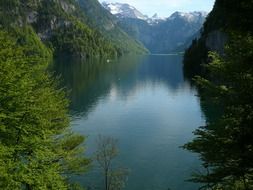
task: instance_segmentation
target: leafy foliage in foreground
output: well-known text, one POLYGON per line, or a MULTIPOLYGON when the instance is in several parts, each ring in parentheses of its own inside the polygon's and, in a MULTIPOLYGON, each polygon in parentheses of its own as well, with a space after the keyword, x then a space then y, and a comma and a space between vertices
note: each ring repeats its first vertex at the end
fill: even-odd
MULTIPOLYGON (((46 70, 49 60, 47 56, 42 56, 41 51, 34 51, 39 46, 25 43, 21 46, 21 41, 11 37, 5 32, 1 30, 0 35, 0 140, 0 189, 12 190, 29 189, 39 189, 44 190, 49 189, 56 190, 69 188, 68 179, 68 174, 77 174, 84 171, 89 161, 81 156, 82 150, 79 146, 83 141, 83 137, 72 134, 69 130, 69 119, 67 113, 67 109, 68 103, 65 97, 63 90, 57 90, 57 86, 46 70)), ((33 41, 40 42, 38 39, 29 39, 33 41)), ((43 47, 42 43, 39 47, 43 47)))
POLYGON ((248 190, 253 189, 253 100, 253 68, 252 64, 253 56, 253 36, 250 34, 234 34, 226 49, 226 55, 221 57, 215 53, 210 53, 211 63, 206 67, 210 72, 211 80, 199 77, 195 80, 204 91, 205 97, 212 100, 224 109, 222 117, 216 120, 208 122, 206 126, 201 127, 194 132, 196 136, 193 141, 185 145, 186 149, 200 154, 206 173, 197 174, 193 176, 193 181, 206 184, 205 189, 214 189, 229 190, 233 189, 242 190, 248 190))
POLYGON ((196 40, 186 52, 184 59, 184 64, 187 74, 191 71, 190 75, 200 74, 206 78, 197 77, 195 81, 199 86, 202 103, 203 105, 212 103, 212 107, 217 107, 222 116, 211 118, 206 110, 208 121, 206 126, 201 127, 194 132, 196 137, 193 141, 185 145, 186 149, 199 153, 206 172, 194 175, 192 181, 201 183, 206 185, 202 189, 229 190, 246 190, 253 189, 253 166, 252 162, 253 158, 253 106, 252 102, 253 84, 253 68, 252 64, 253 56, 253 40, 252 15, 253 5, 252 1, 220 0, 216 0, 212 11, 205 22, 203 31, 200 39, 196 40), (220 31, 224 33, 228 36, 228 43, 224 53, 219 51, 222 57, 216 53, 211 53, 208 59, 208 49, 206 49, 207 36, 214 31, 220 31), (208 61, 211 62, 206 66, 208 61))

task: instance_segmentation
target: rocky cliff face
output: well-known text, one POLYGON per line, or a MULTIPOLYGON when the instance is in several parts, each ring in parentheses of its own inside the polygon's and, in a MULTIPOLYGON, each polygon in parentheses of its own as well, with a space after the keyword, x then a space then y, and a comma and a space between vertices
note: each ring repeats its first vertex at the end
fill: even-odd
POLYGON ((186 50, 184 62, 185 68, 191 69, 192 68, 198 68, 195 74, 203 74, 203 68, 200 66, 208 62, 208 51, 215 51, 222 55, 224 54, 224 47, 226 43, 229 39, 229 35, 232 31, 234 33, 245 34, 253 32, 252 5, 251 1, 225 0, 216 0, 213 9, 210 13, 206 20, 200 37, 198 40, 194 40, 190 47, 186 50))
MULTIPOLYGON (((21 27, 29 24, 33 26, 38 34, 43 40, 50 39, 51 35, 52 35, 53 31, 61 27, 65 27, 70 25, 71 21, 71 15, 78 15, 76 6, 75 1, 59 0, 46 1, 44 0, 34 0, 30 1, 25 0, 21 1, 15 5, 9 5, 15 10, 17 10, 16 15, 9 15, 8 21, 8 25, 14 25, 16 24, 21 27), (18 25, 17 23, 18 20, 18 25)), ((8 15, 5 9, 3 15, 8 15)), ((9 0, 12 1, 14 0, 9 0)))
POLYGON ((56 54, 61 53, 66 53, 85 56, 85 57, 94 56, 101 56, 102 54, 106 56, 115 56, 119 50, 111 42, 88 25, 88 20, 76 0, 9 0, 7 1, 0 1, 0 26, 5 30, 12 31, 12 35, 18 38, 22 38, 21 42, 29 38, 30 33, 26 33, 26 28, 33 30, 39 38, 53 50, 56 54), (15 32, 19 30, 19 33, 15 32))
POLYGON ((70 15, 78 15, 75 1, 61 0, 54 0, 50 1, 42 0, 30 0, 32 1, 25 0, 19 1, 11 0, 0 4, 2 10, 1 17, 5 17, 7 20, 6 22, 4 21, 0 24, 5 25, 10 25, 14 26, 16 25, 20 27, 30 24, 34 26, 39 34, 45 39, 49 39, 51 37, 52 31, 60 27, 69 25, 71 22, 70 15), (13 9, 10 14, 9 9, 13 9))
POLYGON ((109 55, 112 56, 119 55, 124 53, 133 52, 143 53, 147 50, 142 45, 131 38, 124 32, 119 29, 114 17, 110 13, 103 9, 97 0, 10 0, 6 1, 0 1, 0 26, 12 28, 20 28, 28 26, 32 28, 40 38, 43 41, 51 47, 57 52, 64 52, 72 54, 77 54, 89 56, 109 55), (123 45, 120 40, 121 38, 127 45, 123 45))

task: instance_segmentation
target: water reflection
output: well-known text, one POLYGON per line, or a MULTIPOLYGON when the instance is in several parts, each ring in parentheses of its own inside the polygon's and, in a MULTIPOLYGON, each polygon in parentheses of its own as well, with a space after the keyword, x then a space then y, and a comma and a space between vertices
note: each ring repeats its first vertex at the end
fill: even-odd
MULTIPOLYGON (((87 144, 87 152, 90 156, 95 149, 95 139, 98 134, 110 136, 119 139, 119 144, 121 155, 117 162, 131 169, 131 174, 127 185, 126 190, 138 190, 142 189, 149 190, 183 190, 181 189, 193 190, 197 189, 197 185, 184 181, 191 176, 189 175, 199 167, 199 162, 196 156, 179 148, 180 146, 189 141, 192 137, 192 131, 205 122, 201 112, 199 100, 196 96, 196 90, 190 87, 188 81, 185 82, 182 71, 182 56, 149 56, 139 57, 131 56, 129 57, 124 57, 119 60, 107 63, 94 60, 87 62, 81 62, 77 60, 58 60, 55 69, 57 73, 62 75, 64 84, 71 90, 71 108, 73 116, 79 116, 72 122, 73 130, 84 135, 88 135, 87 144)), ((80 176, 77 180, 84 185, 93 186, 97 186, 102 182, 96 171, 92 170, 87 176, 80 176)))
POLYGON ((61 76, 64 85, 70 90, 71 104, 71 110, 76 114, 80 114, 85 115, 100 99, 108 96, 109 93, 111 97, 116 94, 119 96, 126 99, 137 91, 143 87, 148 86, 165 85, 172 93, 176 93, 185 86, 189 87, 188 82, 184 81, 182 70, 182 56, 146 56, 142 57, 138 56, 129 56, 127 57, 123 57, 116 61, 109 61, 111 62, 96 60, 81 60, 68 57, 64 57, 56 61, 54 70, 56 71, 56 74, 61 76))

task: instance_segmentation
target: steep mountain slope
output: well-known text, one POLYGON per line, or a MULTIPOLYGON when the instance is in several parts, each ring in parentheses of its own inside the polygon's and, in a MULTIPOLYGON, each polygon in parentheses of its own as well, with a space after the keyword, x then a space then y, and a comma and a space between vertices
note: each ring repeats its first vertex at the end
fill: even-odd
POLYGON ((161 18, 156 14, 151 17, 144 15, 134 7, 128 4, 103 2, 102 6, 113 14, 118 18, 118 22, 121 28, 129 35, 138 41, 139 41, 148 49, 153 53, 167 53, 172 52, 179 49, 183 47, 187 40, 191 39, 194 34, 198 33, 208 13, 202 12, 192 12, 188 13, 176 12, 167 18, 161 18))
POLYGON ((187 39, 185 41, 182 45, 177 46, 173 51, 174 52, 181 52, 181 53, 186 51, 191 45, 193 40, 195 39, 199 39, 201 35, 201 29, 195 33, 187 39))
POLYGON ((114 3, 102 2, 102 6, 109 11, 114 15, 115 15, 119 18, 132 18, 144 20, 148 19, 148 16, 144 15, 134 7, 128 4, 124 3, 114 3))
POLYGON ((203 12, 191 12, 189 13, 175 12, 164 22, 160 22, 160 23, 154 26, 153 26, 155 31, 159 31, 155 38, 154 44, 152 44, 153 51, 154 50, 156 50, 156 52, 160 52, 164 53, 173 51, 176 48, 183 45, 190 38, 200 30, 204 22, 207 13, 203 12))
POLYGON ((190 47, 186 50, 184 58, 184 62, 185 70, 191 75, 200 74, 204 74, 204 70, 201 66, 202 64, 207 62, 207 57, 208 51, 215 51, 220 54, 224 54, 224 48, 225 44, 229 38, 230 31, 237 32, 253 32, 253 22, 252 17, 253 5, 252 1, 238 1, 234 0, 230 1, 226 0, 216 0, 213 9, 207 18, 202 31, 201 36, 198 40, 194 40, 190 47))
MULTIPOLYGON (((6 1, 0 0, 0 24, 3 29, 9 31, 11 35, 16 36, 19 42, 25 39, 19 40, 20 34, 15 31, 23 28, 28 27, 36 33, 45 44, 55 52, 55 54, 66 53, 73 55, 79 56, 84 58, 96 56, 113 57, 120 55, 123 53, 134 51, 139 53, 146 51, 143 47, 125 34, 126 43, 128 43, 128 46, 123 46, 116 42, 111 40, 108 36, 96 29, 93 23, 97 23, 99 25, 91 16, 82 9, 76 0, 12 0, 6 1)), ((102 9, 100 4, 96 1, 89 1, 85 1, 87 6, 91 6, 98 9, 102 9)), ((103 13, 97 12, 98 16, 103 17, 103 13)), ((109 23, 111 18, 113 21, 113 18, 108 17, 108 21, 109 23)), ((113 33, 113 31, 108 31, 108 33, 113 33)))
POLYGON ((124 51, 121 53, 127 53, 131 52, 140 53, 147 53, 148 51, 141 43, 136 40, 132 38, 119 27, 116 17, 112 15, 109 11, 105 10, 97 0, 77 0, 82 10, 88 19, 88 23, 91 27, 95 28, 102 33, 102 34, 113 42, 119 50, 124 51))
POLYGON ((75 0, 54 0, 50 1, 44 0, 12 0, 8 1, 0 1, 0 15, 1 19, 0 24, 4 29, 15 33, 15 30, 19 28, 30 27, 34 30, 43 42, 53 49, 56 54, 63 53, 67 53, 83 57, 98 56, 102 56, 115 57, 118 53, 118 51, 114 45, 107 40, 98 32, 90 28, 86 23, 87 19, 79 7, 75 0))
POLYGON ((106 2, 101 2, 102 6, 112 14, 116 16, 117 18, 122 19, 127 18, 144 20, 148 22, 150 24, 155 24, 161 21, 165 20, 165 18, 160 18, 156 12, 152 17, 148 17, 148 16, 143 14, 138 10, 134 7, 128 4, 124 3, 117 3, 119 2, 114 3, 106 2))

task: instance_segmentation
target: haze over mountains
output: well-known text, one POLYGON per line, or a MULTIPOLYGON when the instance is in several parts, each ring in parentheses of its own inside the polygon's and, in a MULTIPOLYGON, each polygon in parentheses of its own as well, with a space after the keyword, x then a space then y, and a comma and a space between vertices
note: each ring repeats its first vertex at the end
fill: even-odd
POLYGON ((194 38, 198 35, 208 13, 204 12, 198 11, 186 13, 182 12, 175 12, 170 16, 166 18, 162 18, 155 14, 151 17, 143 14, 138 10, 134 7, 130 5, 121 3, 113 3, 103 2, 102 6, 109 11, 118 18, 118 22, 120 27, 130 36, 139 41, 152 53, 166 53, 184 50, 184 49, 188 47, 189 43, 194 38))

